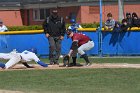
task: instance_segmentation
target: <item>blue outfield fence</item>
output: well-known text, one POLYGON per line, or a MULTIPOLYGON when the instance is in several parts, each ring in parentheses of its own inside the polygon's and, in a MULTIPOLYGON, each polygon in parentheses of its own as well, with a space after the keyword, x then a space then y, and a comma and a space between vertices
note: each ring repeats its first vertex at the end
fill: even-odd
POLYGON ((139 42, 140 38, 140 32, 138 31, 132 31, 128 32, 103 32, 103 54, 122 55, 140 55, 140 46, 139 42))
MULTIPOLYGON (((140 55, 140 42, 139 44, 140 38, 140 32, 138 31, 119 32, 105 31, 103 31, 102 34, 103 38, 102 43, 102 51, 103 55, 140 55)), ((38 33, 34 34, 18 34, 4 35, 0 35, 0 52, 2 52, 6 53, 12 51, 13 49, 17 49, 17 51, 21 52, 24 50, 32 48, 36 48, 37 50, 38 55, 48 55, 49 53, 49 45, 48 40, 43 33, 38 33)), ((88 51, 87 50, 87 54, 92 55, 98 55, 99 51, 98 53, 98 33, 97 31, 91 32, 92 31, 88 32, 82 32, 82 33, 87 35, 88 36, 95 42, 95 46, 92 50, 88 51)), ((62 54, 67 54, 69 51, 71 43, 72 42, 71 39, 67 39, 67 37, 65 36, 63 41, 62 42, 62 50, 61 48, 62 54)))

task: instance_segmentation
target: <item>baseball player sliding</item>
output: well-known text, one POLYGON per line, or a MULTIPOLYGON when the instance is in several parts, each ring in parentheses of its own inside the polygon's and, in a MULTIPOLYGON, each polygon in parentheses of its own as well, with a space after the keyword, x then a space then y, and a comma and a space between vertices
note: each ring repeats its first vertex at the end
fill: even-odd
POLYGON ((67 31, 67 36, 71 38, 73 42, 72 43, 69 53, 68 52, 69 57, 72 56, 73 64, 71 65, 75 66, 76 64, 77 52, 81 55, 80 58, 83 58, 86 62, 86 64, 84 65, 89 66, 91 63, 88 58, 88 57, 85 52, 86 51, 92 49, 94 46, 94 42, 87 36, 83 34, 79 33, 75 33, 70 30, 67 31))
POLYGON ((36 55, 34 52, 25 50, 26 51, 21 52, 23 53, 18 53, 17 51, 13 51, 9 53, 0 53, 0 59, 8 59, 9 60, 6 64, 2 63, 0 63, 0 67, 6 69, 12 68, 14 66, 18 63, 20 62, 25 66, 28 68, 32 68, 32 66, 30 66, 26 63, 33 60, 34 61, 38 64, 44 67, 48 67, 48 64, 43 63, 45 62, 40 61, 40 60, 36 55))

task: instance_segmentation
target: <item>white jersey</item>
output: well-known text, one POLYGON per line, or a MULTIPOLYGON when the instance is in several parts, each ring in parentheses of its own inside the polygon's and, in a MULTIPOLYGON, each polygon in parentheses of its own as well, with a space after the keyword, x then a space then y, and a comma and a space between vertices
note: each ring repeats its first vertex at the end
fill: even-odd
POLYGON ((33 61, 37 62, 40 61, 38 57, 37 57, 35 53, 25 50, 26 51, 21 52, 23 53, 19 53, 21 56, 21 61, 24 62, 33 61))
POLYGON ((8 29, 5 25, 1 25, 3 26, 0 26, 0 32, 4 32, 8 30, 8 29))
POLYGON ((23 53, 17 53, 15 50, 13 53, 13 51, 10 53, 0 53, 0 59, 9 59, 9 61, 5 64, 5 68, 7 69, 12 67, 18 63, 20 62, 24 62, 35 61, 36 62, 41 61, 39 59, 35 54, 35 53, 25 50, 26 51, 21 52, 23 53))

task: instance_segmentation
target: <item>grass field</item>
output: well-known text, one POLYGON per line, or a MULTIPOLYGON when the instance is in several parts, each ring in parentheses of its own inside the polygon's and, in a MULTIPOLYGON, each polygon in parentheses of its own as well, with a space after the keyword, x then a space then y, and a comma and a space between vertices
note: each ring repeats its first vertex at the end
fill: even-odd
MULTIPOLYGON (((56 69, 36 70, 29 70, 17 71, 19 70, 13 71, 1 71, 0 74, 0 90, 6 90, 21 91, 25 93, 139 93, 140 91, 140 69, 128 68, 127 69, 121 68, 116 69, 114 68, 91 69, 74 69, 68 68, 70 69, 56 69)), ((95 63, 137 63, 137 65, 140 61, 140 58, 95 58, 90 60, 95 63)), ((45 59, 41 59, 45 62, 49 61, 45 59)), ((84 60, 79 59, 78 62, 82 62, 84 60)))
MULTIPOLYGON (((140 57, 138 58, 139 57, 135 58, 131 58, 127 57, 128 58, 89 58, 92 63, 127 63, 140 64, 140 57)), ((78 58, 77 62, 80 63, 86 62, 82 59, 80 58, 79 58, 78 58)), ((48 63, 50 61, 47 59, 42 59, 43 61, 48 63)), ((60 59, 60 62, 62 62, 62 59, 60 59)))

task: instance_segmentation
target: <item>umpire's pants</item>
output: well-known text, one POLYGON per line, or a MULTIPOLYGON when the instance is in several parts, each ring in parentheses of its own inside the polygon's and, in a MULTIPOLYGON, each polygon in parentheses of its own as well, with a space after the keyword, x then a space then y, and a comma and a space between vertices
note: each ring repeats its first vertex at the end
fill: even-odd
POLYGON ((61 43, 62 39, 61 41, 59 37, 48 37, 49 45, 49 56, 50 62, 57 63, 60 56, 61 50, 61 43))

